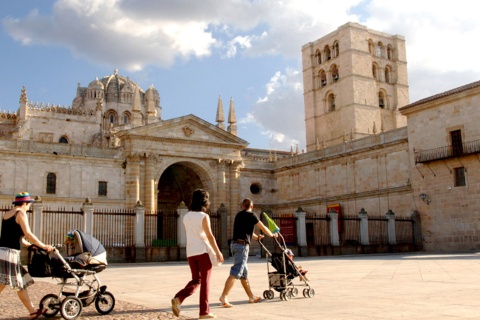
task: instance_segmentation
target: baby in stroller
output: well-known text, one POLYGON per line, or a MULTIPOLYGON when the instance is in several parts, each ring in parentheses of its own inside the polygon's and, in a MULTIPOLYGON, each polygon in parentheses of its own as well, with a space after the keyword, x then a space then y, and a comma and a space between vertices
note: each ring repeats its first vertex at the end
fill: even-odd
MULTIPOLYGON (((303 270, 302 266, 297 266, 297 270, 299 275, 299 278, 304 281, 309 281, 309 279, 306 275, 306 273, 309 271, 304 269, 303 270)), ((285 254, 289 261, 293 262, 293 258, 294 256, 293 252, 289 249, 285 249, 285 254)))
POLYGON ((63 257, 57 249, 47 255, 43 251, 36 252, 32 249, 34 255, 30 258, 29 272, 33 272, 33 276, 46 277, 51 276, 58 279, 60 288, 59 294, 48 294, 43 297, 40 302, 40 306, 48 311, 43 315, 49 317, 53 317, 60 311, 63 319, 74 319, 80 316, 83 308, 95 302, 95 307, 100 314, 107 314, 111 312, 115 305, 115 298, 110 292, 106 291, 106 286, 101 284, 100 280, 97 274, 105 269, 107 265, 106 256, 106 250, 100 242, 92 236, 79 230, 71 230, 65 238, 65 247, 67 256, 63 257))

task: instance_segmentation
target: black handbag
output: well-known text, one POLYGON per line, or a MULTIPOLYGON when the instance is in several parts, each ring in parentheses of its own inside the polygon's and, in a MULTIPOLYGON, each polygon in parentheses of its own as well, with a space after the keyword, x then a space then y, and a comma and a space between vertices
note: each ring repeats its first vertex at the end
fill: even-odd
POLYGON ((32 277, 52 277, 52 272, 51 261, 48 252, 42 250, 35 246, 30 246, 28 249, 29 253, 29 257, 28 272, 32 277))

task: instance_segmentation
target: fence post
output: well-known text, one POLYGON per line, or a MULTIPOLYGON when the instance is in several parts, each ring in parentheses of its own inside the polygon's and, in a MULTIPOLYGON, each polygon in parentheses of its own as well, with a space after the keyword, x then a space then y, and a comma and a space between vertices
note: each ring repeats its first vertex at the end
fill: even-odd
POLYGON ((83 231, 88 234, 93 234, 93 217, 94 207, 92 202, 90 198, 86 198, 85 201, 82 206, 82 210, 84 214, 83 218, 84 222, 83 231))
POLYGON ((338 221, 338 212, 334 210, 336 209, 331 208, 329 212, 327 213, 327 217, 330 219, 329 224, 330 238, 330 242, 332 246, 339 246, 340 244, 339 238, 338 221))
POLYGON ((42 232, 43 232, 43 203, 41 197, 37 196, 35 199, 35 201, 32 205, 33 217, 33 225, 32 223, 33 229, 33 233, 40 239, 44 239, 42 232))
POLYGON ((359 211, 358 216, 361 220, 360 221, 360 241, 362 245, 369 245, 369 241, 368 224, 368 215, 364 208, 361 208, 360 213, 359 211))
POLYGON ((183 225, 183 219, 186 214, 187 214, 188 210, 188 209, 183 201, 182 201, 177 209, 178 215, 179 215, 177 223, 177 241, 179 248, 179 260, 185 260, 187 259, 186 252, 186 233, 185 229, 183 225))
POLYGON ((295 217, 297 218, 296 223, 297 243, 299 252, 299 256, 308 256, 308 252, 306 234, 306 214, 300 206, 294 214, 295 217))
POLYGON ((146 256, 145 247, 144 233, 145 227, 145 208, 139 199, 134 207, 136 215, 135 226, 134 231, 135 229, 135 262, 142 262, 146 261, 145 256, 146 256))
POLYGON ((220 245, 222 252, 223 256, 228 257, 229 257, 229 253, 228 238, 228 223, 227 219, 228 219, 227 211, 226 207, 224 203, 222 203, 221 202, 219 210, 218 208, 218 213, 220 216, 220 223, 221 231, 220 229, 221 234, 220 245))
POLYGON ((389 209, 386 214, 386 217, 388 221, 387 228, 388 239, 388 243, 391 245, 395 245, 396 244, 396 240, 395 221, 395 213, 390 209, 389 209))
POLYGON ((415 248, 415 250, 422 250, 423 248, 422 235, 421 226, 421 222, 419 212, 415 209, 411 214, 412 221, 413 235, 413 240, 415 248))

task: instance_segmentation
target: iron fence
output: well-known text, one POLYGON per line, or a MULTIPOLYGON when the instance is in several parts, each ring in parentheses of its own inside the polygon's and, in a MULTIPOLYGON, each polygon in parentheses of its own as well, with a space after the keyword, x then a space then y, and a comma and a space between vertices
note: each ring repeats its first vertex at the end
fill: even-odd
POLYGON ((94 211, 93 220, 93 232, 92 236, 96 238, 106 247, 130 247, 135 245, 134 237, 135 233, 135 222, 136 214, 134 209, 98 209, 94 211))
POLYGON ((306 223, 306 229, 307 245, 315 245, 319 246, 330 245, 330 231, 329 224, 330 218, 326 215, 307 214, 305 219, 306 223))
POLYGON ((343 245, 351 245, 360 243, 360 220, 361 220, 358 216, 354 215, 342 215, 338 217, 339 223, 339 229, 340 243, 343 245))
POLYGON ((414 244, 415 242, 413 228, 414 230, 414 222, 412 218, 410 217, 396 217, 395 222, 395 226, 396 242, 399 244, 405 244, 403 243, 411 244, 409 243, 414 244))
POLYGON ((369 243, 374 245, 375 244, 388 244, 388 219, 385 217, 368 217, 368 233, 369 243))
MULTIPOLYGON (((42 214, 42 220, 43 218, 42 226, 43 226, 40 240, 45 243, 55 245, 63 245, 65 238, 65 236, 70 230, 77 229, 83 230, 83 212, 78 210, 61 208, 54 210, 48 208, 44 208, 42 214)), ((33 218, 28 220, 33 223, 33 218)))

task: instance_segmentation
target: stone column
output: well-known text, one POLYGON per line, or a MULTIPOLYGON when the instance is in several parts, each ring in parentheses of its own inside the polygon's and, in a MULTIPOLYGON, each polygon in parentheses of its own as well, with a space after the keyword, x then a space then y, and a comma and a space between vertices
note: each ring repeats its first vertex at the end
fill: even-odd
POLYGON ((308 256, 307 238, 306 235, 306 214, 300 206, 294 214, 295 217, 297 218, 296 223, 297 242, 298 246, 299 256, 303 257, 304 256, 308 256))
MULTIPOLYGON (((239 189, 240 175, 239 170, 241 163, 240 161, 232 161, 230 165, 229 175, 230 177, 230 200, 228 212, 232 215, 236 214, 240 209, 240 205, 241 199, 239 199, 239 189)), ((233 229, 233 221, 229 222, 229 227, 233 229)), ((233 219, 233 215, 229 218, 233 219)))
POLYGON ((332 207, 326 216, 330 219, 329 223, 330 239, 330 244, 333 246, 340 246, 339 236, 338 223, 338 215, 339 215, 332 207))
POLYGON ((126 203, 128 207, 133 207, 140 198, 140 167, 139 158, 137 154, 128 156, 126 167, 127 171, 127 175, 125 183, 126 187, 126 203))
POLYGON ((369 245, 369 241, 368 224, 368 215, 364 208, 361 208, 360 213, 359 211, 358 216, 361 220, 360 221, 360 241, 362 245, 369 245))
POLYGON ((395 213, 391 210, 389 209, 386 214, 386 217, 388 221, 387 231, 388 237, 388 243, 391 245, 395 245, 396 243, 395 221, 395 213))
POLYGON ((155 179, 154 174, 155 166, 157 159, 155 155, 148 155, 145 160, 145 167, 144 188, 145 192, 144 193, 144 204, 145 202, 144 208, 151 211, 154 211, 156 207, 155 197, 156 193, 155 186, 155 179))
POLYGON ((40 239, 44 239, 44 237, 42 233, 43 231, 43 204, 42 199, 38 196, 37 196, 34 203, 32 203, 33 219, 31 223, 32 228, 32 232, 40 239))
POLYGON ((88 234, 93 234, 93 217, 94 207, 92 202, 90 198, 86 198, 83 204, 82 205, 82 210, 84 215, 83 220, 84 222, 83 231, 88 234))
POLYGON ((217 196, 216 203, 219 203, 224 205, 228 203, 227 194, 227 178, 226 165, 226 161, 222 159, 218 159, 217 168, 217 196))
POLYGON ((185 260, 187 259, 186 252, 186 232, 183 223, 184 216, 188 213, 188 209, 183 201, 182 201, 177 209, 177 212, 179 216, 177 222, 177 241, 180 252, 179 255, 179 259, 181 260, 185 260))
POLYGON ((145 242, 144 238, 145 226, 145 208, 142 204, 141 201, 137 201, 135 208, 136 217, 135 226, 134 231, 135 229, 135 247, 136 251, 135 258, 135 262, 146 262, 145 255, 146 257, 145 250, 145 242))

